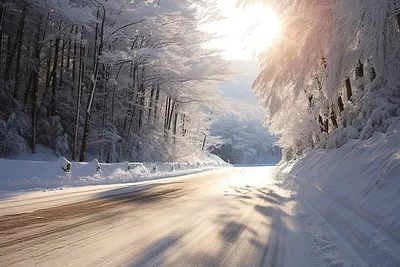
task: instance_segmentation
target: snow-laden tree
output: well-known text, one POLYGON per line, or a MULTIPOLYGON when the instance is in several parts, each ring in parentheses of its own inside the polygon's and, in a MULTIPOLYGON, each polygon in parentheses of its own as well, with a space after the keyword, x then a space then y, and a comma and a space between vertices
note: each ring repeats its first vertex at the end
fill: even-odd
MULTIPOLYGON (((193 1, 189 0, 136 1, 124 0, 26 0, 17 2, 5 0, 0 3, 0 61, 3 67, 0 72, 2 98, 6 104, 0 107, 1 134, 16 133, 25 141, 21 143, 23 148, 27 146, 34 152, 37 143, 54 149, 59 153, 82 161, 87 158, 86 154, 104 161, 141 160, 173 160, 178 157, 201 151, 201 134, 198 129, 206 129, 208 110, 218 107, 219 92, 216 85, 219 80, 226 79, 228 72, 226 62, 214 51, 203 48, 203 43, 214 37, 198 29, 202 24, 218 18, 214 0, 193 1), (10 128, 8 121, 23 121, 25 130, 21 132, 10 128), (9 120, 15 116, 20 120, 9 120)), ((5 149, 1 156, 16 154, 5 149)))
MULTIPOLYGON (((266 122, 271 125, 271 131, 280 136, 280 143, 286 150, 289 157, 317 147, 334 147, 342 145, 350 139, 358 138, 365 139, 371 137, 374 132, 387 130, 392 120, 397 120, 400 115, 399 100, 400 73, 398 67, 400 56, 400 5, 397 1, 379 0, 346 0, 332 1, 302 0, 298 1, 288 0, 281 1, 259 0, 278 11, 284 24, 281 35, 271 46, 259 55, 260 73, 252 86, 266 109, 266 122)), ((240 2, 245 6, 257 1, 245 0, 240 2)))
POLYGON ((280 149, 275 144, 276 138, 270 135, 267 128, 263 126, 262 120, 258 119, 241 118, 233 115, 220 116, 212 125, 211 130, 211 135, 219 137, 218 143, 215 146, 211 147, 211 151, 223 159, 234 164, 264 164, 280 161, 280 149))
POLYGON ((268 128, 264 126, 262 118, 263 109, 259 107, 237 99, 228 98, 224 101, 233 109, 225 109, 231 111, 228 113, 223 113, 213 119, 210 133, 215 139, 214 144, 208 144, 210 151, 225 160, 235 164, 260 164, 275 163, 281 159, 281 150, 276 144, 277 138, 269 133, 268 128))

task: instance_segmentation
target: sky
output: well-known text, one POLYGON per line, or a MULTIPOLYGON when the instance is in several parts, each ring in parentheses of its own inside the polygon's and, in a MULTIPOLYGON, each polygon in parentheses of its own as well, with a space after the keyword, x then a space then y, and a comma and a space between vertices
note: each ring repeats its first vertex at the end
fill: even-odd
POLYGON ((252 90, 251 89, 252 84, 258 73, 258 64, 256 60, 232 60, 232 67, 234 71, 240 73, 233 77, 232 81, 228 82, 224 82, 220 83, 220 88, 225 96, 234 97, 253 104, 257 104, 257 99, 252 90))
POLYGON ((212 32, 221 37, 210 42, 205 46, 222 50, 225 59, 232 61, 232 70, 240 74, 234 76, 231 82, 224 82, 219 85, 225 96, 234 97, 252 103, 257 103, 257 99, 251 90, 252 84, 258 73, 258 64, 255 56, 262 50, 267 48, 279 34, 281 23, 273 10, 259 5, 244 9, 236 7, 236 0, 219 0, 219 8, 222 14, 226 19, 211 24, 206 26, 206 30, 212 32))

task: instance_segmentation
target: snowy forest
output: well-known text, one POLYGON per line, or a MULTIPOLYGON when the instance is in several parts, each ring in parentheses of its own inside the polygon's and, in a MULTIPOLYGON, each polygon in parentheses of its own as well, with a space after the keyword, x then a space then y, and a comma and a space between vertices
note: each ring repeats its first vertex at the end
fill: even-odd
MULTIPOLYGON (((13 157, 21 153, 35 153, 38 147, 48 148, 69 159, 83 161, 95 158, 102 162, 141 161, 172 161, 207 151, 213 151, 226 159, 233 158, 242 162, 264 151, 273 151, 272 138, 249 119, 215 115, 230 111, 218 87, 219 82, 230 79, 232 71, 218 49, 206 48, 205 44, 217 36, 204 30, 205 26, 222 19, 216 0, 166 0, 162 1, 94 0, 0 0, 0 157, 13 157)), ((279 16, 282 26, 273 42, 258 54, 259 74, 253 84, 253 89, 265 110, 265 123, 272 134, 276 135, 286 160, 296 158, 308 151, 320 148, 338 148, 354 139, 366 140, 378 132, 384 133, 397 128, 400 121, 400 2, 392 0, 363 1, 359 0, 319 1, 315 0, 239 0, 238 6, 243 9, 261 2, 279 16)))
MULTIPOLYGON (((212 38, 212 34, 200 30, 201 25, 220 19, 213 0, 145 1, 109 0, 0 0, 0 141, 0 157, 12 157, 26 151, 34 153, 39 145, 54 150, 61 156, 80 161, 96 158, 101 162, 134 161, 171 161, 204 149, 204 135, 208 135, 214 110, 221 109, 221 95, 217 86, 218 82, 229 77, 228 63, 222 59, 218 51, 204 48, 203 44, 212 38)), ((207 146, 212 144, 212 138, 207 138, 207 146)))
POLYGON ((228 107, 225 109, 232 112, 227 113, 223 113, 216 117, 210 127, 210 133, 215 139, 211 143, 210 151, 225 161, 233 164, 244 165, 254 165, 277 164, 281 159, 281 149, 276 145, 277 137, 272 135, 268 132, 268 128, 264 126, 263 118, 264 110, 260 107, 252 105, 244 101, 231 98, 227 98, 228 107), (235 111, 233 107, 240 107, 240 110, 235 111))
POLYGON ((260 73, 252 86, 266 110, 265 120, 270 126, 271 132, 279 136, 279 143, 284 151, 284 158, 288 160, 296 157, 310 150, 320 148, 337 148, 353 139, 366 140, 378 132, 386 133, 399 127, 400 104, 400 2, 396 0, 341 0, 337 1, 315 0, 304 0, 300 1, 288 0, 277 1, 269 0, 243 0, 239 3, 245 7, 260 1, 274 8, 284 22, 281 34, 270 47, 259 54, 260 73))

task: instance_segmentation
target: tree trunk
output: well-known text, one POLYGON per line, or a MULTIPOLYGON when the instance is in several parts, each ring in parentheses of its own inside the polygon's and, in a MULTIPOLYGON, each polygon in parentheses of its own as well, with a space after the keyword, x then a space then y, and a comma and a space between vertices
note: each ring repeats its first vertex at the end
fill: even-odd
POLYGON ((71 41, 72 43, 71 37, 74 27, 73 25, 70 33, 70 36, 68 41, 67 56, 65 69, 66 69, 67 74, 69 74, 70 68, 70 64, 71 48, 71 41))
POLYGON ((111 116, 113 131, 113 137, 110 145, 109 152, 107 156, 106 162, 109 163, 114 161, 114 157, 112 157, 115 153, 116 145, 115 141, 115 137, 117 134, 117 128, 115 124, 115 107, 116 91, 117 87, 114 83, 112 95, 111 112, 111 116))
POLYGON ((125 134, 128 123, 129 111, 133 110, 132 109, 132 107, 136 100, 136 94, 135 90, 136 80, 136 71, 137 67, 135 63, 134 65, 130 79, 131 77, 132 79, 132 96, 131 101, 129 104, 127 111, 126 110, 124 121, 122 135, 121 139, 124 139, 125 134))
MULTIPOLYGON (((52 45, 52 40, 50 40, 49 45, 48 56, 47 61, 46 72, 45 89, 45 93, 43 94, 43 98, 45 98, 47 103, 48 99, 48 94, 50 85, 51 77, 51 63, 52 45)), ((48 114, 50 114, 49 108, 48 110, 48 114)), ((50 108, 50 105, 49 106, 50 108)))
POLYGON ((15 56, 22 40, 22 31, 25 21, 25 11, 23 11, 23 16, 20 21, 16 37, 16 41, 14 42, 12 50, 10 52, 11 40, 11 36, 9 36, 8 45, 9 54, 8 55, 6 68, 4 78, 5 81, 9 81, 11 72, 14 61, 15 56))
POLYGON ((165 132, 168 128, 168 120, 169 116, 170 104, 171 103, 170 98, 168 95, 166 98, 165 114, 164 122, 164 126, 165 132))
POLYGON ((100 154, 100 161, 103 162, 104 147, 105 135, 107 123, 108 101, 108 92, 107 88, 108 76, 108 67, 104 67, 103 70, 103 76, 105 76, 105 81, 103 77, 103 91, 104 95, 103 102, 103 107, 102 126, 102 136, 100 154))
POLYGON ((397 10, 396 19, 399 29, 400 31, 400 10, 397 10))
POLYGON ((143 84, 140 86, 139 93, 140 94, 139 101, 139 114, 138 125, 138 129, 141 130, 143 125, 143 121, 144 115, 143 117, 144 103, 144 94, 145 92, 143 84))
POLYGON ((36 142, 37 114, 37 106, 38 86, 38 71, 33 71, 33 81, 32 100, 32 134, 31 132, 32 138, 31 145, 32 153, 35 153, 36 151, 36 142))
POLYGON ((333 126, 336 128, 338 128, 338 125, 336 115, 334 110, 334 106, 332 104, 331 109, 331 114, 330 118, 333 126))
POLYGON ((153 100, 154 96, 154 92, 155 90, 154 85, 152 85, 150 97, 149 103, 148 116, 148 120, 147 118, 148 122, 146 123, 150 124, 151 122, 151 117, 153 106, 154 98, 153 100))
POLYGON ((140 107, 139 108, 139 115, 138 128, 140 132, 141 130, 143 125, 143 121, 145 118, 144 112, 145 106, 145 94, 144 79, 144 75, 145 69, 146 68, 142 67, 142 70, 140 82, 141 84, 139 90, 139 96, 140 94, 139 103, 140 107))
POLYGON ((177 103, 176 105, 176 99, 174 99, 172 105, 172 109, 170 111, 168 122, 168 130, 171 130, 171 127, 173 115, 175 111, 177 103))
POLYGON ((348 101, 352 101, 352 90, 350 80, 348 77, 345 81, 346 88, 347 98, 348 101))
POLYGON ((83 84, 84 74, 85 64, 84 60, 85 54, 85 49, 83 46, 82 41, 81 39, 80 48, 79 71, 78 84, 78 94, 76 102, 75 126, 73 141, 72 154, 72 159, 75 160, 76 158, 76 153, 78 138, 79 131, 80 111, 82 94, 83 84))
POLYGON ((370 78, 371 82, 375 80, 374 79, 376 78, 376 73, 374 68, 372 66, 371 71, 371 77, 370 78))
POLYGON ((157 118, 158 108, 160 93, 159 87, 157 84, 156 89, 157 87, 156 91, 156 95, 154 109, 154 122, 157 123, 157 118))
POLYGON ((323 120, 321 115, 318 115, 318 122, 320 126, 321 132, 325 132, 326 130, 325 129, 323 120))
MULTIPOLYGON (((3 41, 3 24, 6 12, 6 7, 2 6, 0 8, 0 64, 3 64, 2 59, 2 55, 3 45, 2 47, 3 41)), ((5 4, 5 2, 7 1, 3 0, 3 4, 5 4)))
MULTIPOLYGON (((37 70, 33 69, 30 74, 28 82, 26 86, 25 92, 24 95, 24 102, 25 106, 27 104, 29 99, 31 86, 34 81, 34 75, 33 75, 35 71, 37 70)), ((36 57, 35 58, 36 60, 36 57)))
POLYGON ((176 112, 174 116, 174 121, 173 130, 173 134, 176 135, 177 133, 178 118, 178 112, 176 112))
MULTIPOLYGON (((7 41, 5 57, 5 67, 8 63, 9 59, 10 58, 12 49, 11 50, 12 43, 12 39, 11 35, 8 34, 7 37, 7 41)), ((3 68, 5 69, 4 75, 4 77, 7 70, 7 68, 3 68)))
MULTIPOLYGON (((3 24, 5 16, 6 7, 1 6, 0 13, 0 64, 3 64, 3 43, 4 35, 3 28, 3 24)), ((3 1, 3 5, 5 2, 6 1, 3 1)))
POLYGON ((329 121, 327 118, 324 122, 324 126, 326 134, 327 133, 329 133, 329 121))
POLYGON ((364 66, 362 62, 360 61, 362 60, 358 60, 358 67, 357 65, 355 73, 356 79, 360 78, 364 76, 364 66))
POLYGON ((95 40, 96 44, 98 39, 99 38, 99 43, 97 56, 95 58, 95 63, 94 70, 92 78, 92 86, 88 101, 86 112, 86 116, 85 120, 84 129, 81 148, 79 161, 82 162, 85 160, 87 145, 87 141, 89 133, 90 120, 91 112, 92 107, 96 90, 97 83, 98 77, 98 73, 100 61, 99 58, 101 56, 103 47, 104 27, 106 16, 105 11, 104 11, 100 28, 100 36, 98 37, 96 34, 95 40))
MULTIPOLYGON (((355 76, 356 80, 361 78, 364 77, 364 66, 362 62, 360 61, 362 60, 358 60, 358 66, 356 67, 355 76)), ((362 84, 360 85, 359 85, 358 89, 362 90, 363 92, 364 88, 364 85, 362 84)))
POLYGON ((58 60, 60 37, 57 37, 55 41, 55 49, 53 65, 52 76, 52 82, 51 99, 50 112, 50 116, 55 116, 56 114, 56 92, 57 72, 58 60))
POLYGON ((37 109, 38 87, 39 80, 40 66, 40 30, 42 22, 42 18, 40 15, 38 31, 36 36, 35 55, 36 64, 36 68, 33 69, 32 74, 32 96, 31 94, 32 102, 32 125, 31 138, 32 136, 31 146, 32 152, 35 153, 36 149, 36 143, 37 113, 37 109))
POLYGON ((133 105, 133 110, 132 108, 131 115, 130 124, 128 129, 127 134, 125 138, 125 143, 123 153, 126 158, 127 145, 128 146, 131 130, 133 125, 134 117, 136 111, 136 107, 138 99, 138 93, 137 95, 134 91, 135 105, 133 105))
POLYGON ((337 101, 338 103, 338 107, 340 112, 343 112, 344 110, 344 104, 342 100, 342 98, 343 97, 339 96, 337 101))
MULTIPOLYGON (((99 25, 100 24, 96 23, 95 30, 95 36, 94 45, 93 60, 94 58, 93 65, 93 69, 95 69, 96 64, 96 60, 98 47, 99 25)), ((98 7, 96 18, 98 22, 100 15, 100 11, 98 7)))
POLYGON ((174 120, 173 135, 173 142, 175 146, 176 143, 177 131, 177 127, 178 113, 176 112, 174 116, 174 120))
POLYGON ((62 86, 63 84, 64 65, 65 53, 65 48, 66 42, 63 38, 61 52, 60 73, 59 86, 62 86))
MULTIPOLYGON (((72 78, 73 90, 75 89, 76 73, 76 68, 77 50, 77 41, 75 38, 74 42, 73 54, 72 71, 72 78)), ((75 37, 76 39, 78 35, 78 28, 76 25, 75 30, 75 37)))
POLYGON ((26 13, 25 8, 22 12, 22 16, 20 25, 19 34, 17 41, 18 45, 17 52, 16 64, 15 77, 15 84, 13 96, 16 100, 17 97, 18 89, 20 78, 20 70, 21 52, 22 44, 24 25, 25 27, 25 21, 26 13))

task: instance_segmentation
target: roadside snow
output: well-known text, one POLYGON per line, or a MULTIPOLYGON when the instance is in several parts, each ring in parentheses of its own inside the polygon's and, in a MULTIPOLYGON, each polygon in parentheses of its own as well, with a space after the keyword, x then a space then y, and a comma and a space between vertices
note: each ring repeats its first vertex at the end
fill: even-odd
POLYGON ((282 170, 277 174, 283 186, 292 190, 293 197, 298 201, 297 216, 304 228, 309 242, 313 248, 314 254, 313 266, 371 266, 394 267, 400 266, 400 132, 395 128, 385 134, 377 134, 368 140, 362 141, 352 141, 338 149, 312 151, 296 162, 283 163, 278 167, 282 170))
POLYGON ((163 178, 180 175, 194 173, 218 167, 231 166, 212 154, 208 159, 192 163, 127 163, 129 162, 108 164, 104 163, 100 163, 96 160, 84 163, 70 162, 64 158, 59 158, 54 161, 29 161, 0 159, 0 191, 33 190, 55 188, 66 186, 74 186, 95 185, 121 183, 135 182, 163 178))

